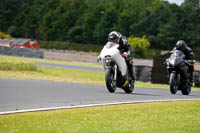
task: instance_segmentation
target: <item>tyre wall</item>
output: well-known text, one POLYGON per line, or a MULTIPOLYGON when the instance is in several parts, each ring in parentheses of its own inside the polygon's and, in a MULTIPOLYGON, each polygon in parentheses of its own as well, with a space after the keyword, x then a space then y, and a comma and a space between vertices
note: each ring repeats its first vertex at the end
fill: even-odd
POLYGON ((42 58, 44 57, 44 53, 43 50, 34 49, 24 48, 18 48, 10 47, 0 46, 0 54, 3 55, 14 56, 27 57, 38 58, 42 58))

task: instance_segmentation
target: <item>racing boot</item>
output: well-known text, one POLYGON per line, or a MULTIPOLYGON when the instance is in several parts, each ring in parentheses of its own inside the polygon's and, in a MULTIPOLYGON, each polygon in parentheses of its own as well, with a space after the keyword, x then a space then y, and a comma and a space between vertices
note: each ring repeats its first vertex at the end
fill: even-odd
POLYGON ((122 77, 123 83, 122 87, 125 87, 128 83, 129 82, 128 79, 128 74, 127 74, 122 77))
POLYGON ((193 72, 191 72, 189 78, 189 85, 192 86, 193 84, 193 72))
POLYGON ((195 65, 190 65, 189 67, 189 71, 190 73, 189 80, 192 87, 194 81, 193 78, 194 66, 195 65))
POLYGON ((130 60, 130 63, 128 67, 128 70, 131 78, 134 83, 136 79, 135 77, 135 73, 133 64, 130 60))
POLYGON ((135 77, 134 70, 132 69, 129 70, 130 77, 133 82, 135 82, 135 77))

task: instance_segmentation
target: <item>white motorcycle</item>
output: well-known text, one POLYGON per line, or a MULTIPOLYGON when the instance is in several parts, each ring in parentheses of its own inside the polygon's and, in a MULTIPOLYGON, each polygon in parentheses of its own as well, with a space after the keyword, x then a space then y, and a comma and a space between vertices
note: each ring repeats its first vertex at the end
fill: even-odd
POLYGON ((120 45, 112 42, 108 42, 104 47, 98 57, 98 61, 101 60, 105 73, 105 81, 107 88, 110 93, 112 93, 116 91, 116 87, 122 88, 126 93, 132 93, 134 89, 134 81, 130 76, 128 72, 127 63, 126 65, 125 56, 122 54, 121 54, 118 48, 119 46, 120 45))

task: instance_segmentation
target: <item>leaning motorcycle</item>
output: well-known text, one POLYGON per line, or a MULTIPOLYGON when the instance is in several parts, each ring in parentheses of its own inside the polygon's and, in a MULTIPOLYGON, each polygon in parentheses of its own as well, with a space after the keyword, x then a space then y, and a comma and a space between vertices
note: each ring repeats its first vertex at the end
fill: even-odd
POLYGON ((190 65, 196 61, 193 61, 185 60, 185 56, 183 52, 179 50, 174 50, 168 59, 166 59, 166 62, 167 68, 169 75, 169 79, 170 91, 172 94, 176 94, 179 89, 181 91, 183 95, 189 95, 191 91, 191 87, 192 83, 190 83, 189 76, 190 78, 189 65, 190 65))
POLYGON ((127 93, 132 93, 134 89, 134 82, 130 76, 128 72, 127 63, 126 65, 125 56, 121 53, 120 52, 118 48, 119 46, 120 45, 112 42, 108 42, 104 47, 98 57, 98 59, 102 61, 102 63, 105 73, 105 80, 106 86, 108 90, 110 93, 114 93, 115 92, 117 87, 121 88, 122 89, 127 93))

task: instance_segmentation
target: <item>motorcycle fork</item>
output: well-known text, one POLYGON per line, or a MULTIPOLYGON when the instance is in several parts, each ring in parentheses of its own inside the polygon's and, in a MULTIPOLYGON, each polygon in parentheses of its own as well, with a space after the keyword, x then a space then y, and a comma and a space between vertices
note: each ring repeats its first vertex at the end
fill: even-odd
POLYGON ((178 87, 179 90, 180 82, 180 74, 177 74, 176 72, 176 76, 177 82, 176 80, 178 87))
POLYGON ((180 85, 180 74, 176 73, 178 72, 172 71, 171 74, 175 74, 176 82, 178 89, 179 91, 180 85))
POLYGON ((114 79, 116 82, 117 78, 117 65, 115 65, 114 68, 114 79))

